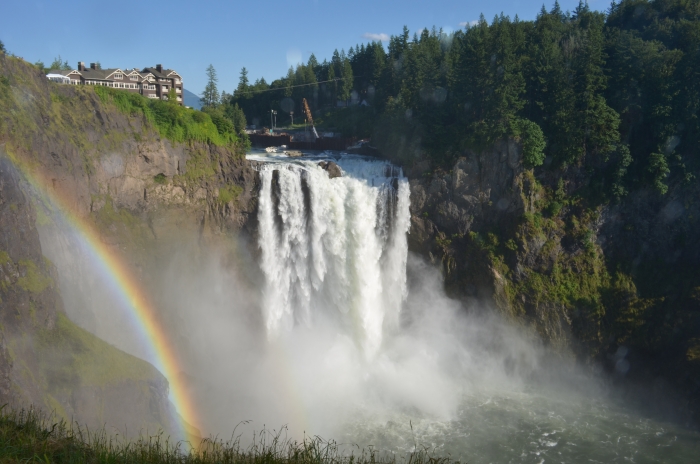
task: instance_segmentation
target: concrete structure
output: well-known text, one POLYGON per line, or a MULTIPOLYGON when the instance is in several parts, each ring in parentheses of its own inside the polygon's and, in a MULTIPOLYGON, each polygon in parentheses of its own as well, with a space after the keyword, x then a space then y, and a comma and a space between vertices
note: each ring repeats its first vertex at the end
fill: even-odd
POLYGON ((84 62, 79 62, 76 70, 51 70, 47 76, 51 80, 57 82, 61 80, 59 76, 64 78, 63 83, 69 83, 75 85, 98 85, 116 88, 140 94, 148 98, 167 100, 169 92, 174 89, 178 104, 183 105, 183 92, 184 86, 182 78, 176 71, 169 69, 164 69, 161 64, 141 69, 116 68, 102 69, 99 63, 92 63, 87 68, 84 62))

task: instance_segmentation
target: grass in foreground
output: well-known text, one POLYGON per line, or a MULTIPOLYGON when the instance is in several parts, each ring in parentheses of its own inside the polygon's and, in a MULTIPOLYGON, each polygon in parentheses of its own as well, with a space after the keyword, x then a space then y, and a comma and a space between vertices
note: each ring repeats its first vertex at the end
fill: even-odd
POLYGON ((204 439, 196 451, 185 442, 172 443, 161 434, 153 436, 144 436, 134 441, 126 441, 118 437, 113 437, 102 431, 95 432, 60 421, 54 422, 51 417, 32 409, 15 411, 3 407, 0 413, 0 463, 106 463, 181 463, 185 464, 232 463, 257 464, 394 464, 403 462, 409 464, 456 464, 448 458, 433 457, 428 449, 408 453, 404 456, 381 454, 374 450, 362 450, 356 454, 343 451, 344 447, 332 441, 326 441, 318 437, 305 439, 301 442, 287 439, 280 433, 262 432, 249 447, 242 446, 239 437, 227 442, 216 439, 204 439))

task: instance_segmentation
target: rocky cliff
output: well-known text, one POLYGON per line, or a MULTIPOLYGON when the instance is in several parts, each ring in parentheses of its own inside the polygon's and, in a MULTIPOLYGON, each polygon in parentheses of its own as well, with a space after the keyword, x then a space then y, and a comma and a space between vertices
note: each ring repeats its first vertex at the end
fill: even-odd
POLYGON ((634 190, 622 202, 593 206, 586 169, 576 167, 530 170, 523 167, 519 145, 510 139, 482 152, 466 151, 450 170, 434 169, 426 162, 406 168, 410 178, 412 223, 409 246, 443 268, 447 288, 455 297, 475 297, 520 323, 537 331, 543 340, 563 353, 571 353, 584 363, 603 367, 619 381, 652 385, 659 395, 673 396, 684 420, 693 421, 699 408, 700 362, 700 239, 697 233, 700 219, 700 188, 697 182, 674 184, 665 196, 649 189, 634 190))
POLYGON ((116 102, 88 87, 59 86, 47 81, 41 72, 26 62, 0 53, 0 238, 0 317, 3 321, 0 357, 0 393, 3 401, 16 405, 33 404, 83 424, 142 430, 172 430, 172 409, 168 400, 168 381, 150 365, 94 336, 102 322, 90 306, 115 304, 104 299, 89 300, 95 280, 94 272, 86 266, 78 234, 65 227, 61 217, 66 209, 99 230, 104 244, 122 257, 145 287, 154 282, 153 270, 163 255, 173 252, 173 244, 184 237, 196 244, 226 240, 224 231, 241 230, 243 234, 254 233, 256 174, 245 162, 240 147, 195 141, 177 142, 165 138, 151 119, 123 111, 116 102), (27 181, 40 179, 48 201, 27 181), (58 208, 50 198, 61 199, 58 208))
POLYGON ((22 188, 19 174, 0 148, 0 312, 2 345, 0 349, 0 402, 14 406, 35 406, 68 420, 73 419, 94 429, 108 424, 122 431, 143 429, 173 431, 173 413, 168 401, 168 382, 158 371, 147 363, 120 351, 78 327, 66 317, 59 289, 56 268, 43 254, 38 232, 35 226, 36 214, 29 197, 22 188))

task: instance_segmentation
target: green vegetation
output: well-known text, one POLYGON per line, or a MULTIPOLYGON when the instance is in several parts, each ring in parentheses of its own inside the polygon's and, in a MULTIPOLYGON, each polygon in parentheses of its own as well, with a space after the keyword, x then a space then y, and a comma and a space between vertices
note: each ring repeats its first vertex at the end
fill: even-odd
POLYGON ((139 115, 155 126, 161 136, 175 142, 201 142, 213 144, 219 146, 229 146, 237 143, 239 139, 235 133, 232 125, 216 124, 212 117, 206 113, 180 106, 172 102, 145 98, 140 95, 112 88, 99 86, 93 88, 102 101, 107 104, 113 104, 123 113, 134 116, 139 115))
MULTIPOLYGON (((206 72, 208 81, 201 100, 203 105, 202 111, 210 116, 212 120, 220 132, 225 133, 233 133, 237 135, 242 142, 242 146, 246 149, 250 147, 249 139, 245 130, 247 124, 245 115, 241 109, 237 104, 231 102, 230 96, 223 92, 219 95, 217 85, 218 79, 213 65, 209 65, 206 72)), ((247 83, 247 73, 243 68, 242 77, 247 83)))
POLYGON ((161 435, 144 436, 133 442, 127 442, 118 437, 112 437, 103 431, 90 431, 32 410, 9 411, 4 409, 0 414, 0 462, 11 462, 71 464, 75 463, 144 464, 207 464, 211 463, 264 464, 393 464, 401 462, 412 464, 449 464, 450 459, 433 457, 430 450, 424 449, 409 453, 402 459, 393 454, 381 455, 376 450, 363 451, 358 454, 345 453, 337 443, 316 437, 304 439, 301 443, 284 437, 284 430, 277 433, 263 430, 249 447, 242 446, 238 437, 226 442, 216 439, 202 441, 198 450, 193 450, 187 443, 173 443, 161 435))
POLYGON ((225 187, 221 187, 219 190, 218 200, 220 204, 227 204, 234 200, 236 200, 242 191, 242 189, 239 185, 232 184, 225 187))
POLYGON ((24 290, 35 294, 43 292, 47 287, 51 287, 54 283, 51 277, 45 274, 32 260, 19 260, 20 271, 21 277, 18 278, 17 285, 24 290))
POLYGON ((51 329, 41 329, 38 336, 38 342, 35 347, 41 373, 45 376, 49 393, 54 393, 63 389, 70 390, 80 385, 102 386, 127 380, 140 380, 147 381, 153 379, 156 374, 155 369, 149 364, 114 347, 71 322, 65 315, 58 313, 55 326, 51 329))
POLYGON ((186 163, 186 172, 181 176, 177 176, 177 178, 182 179, 187 183, 202 183, 213 178, 216 173, 216 160, 211 159, 203 149, 197 149, 192 152, 190 157, 186 163))

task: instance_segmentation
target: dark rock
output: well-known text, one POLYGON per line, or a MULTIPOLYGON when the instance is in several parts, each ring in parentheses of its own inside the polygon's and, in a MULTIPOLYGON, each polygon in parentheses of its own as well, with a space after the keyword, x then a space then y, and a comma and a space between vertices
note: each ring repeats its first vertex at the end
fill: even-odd
POLYGON ((332 178, 342 177, 342 171, 336 163, 332 161, 324 161, 317 163, 321 168, 328 172, 329 178, 334 179, 332 178))

